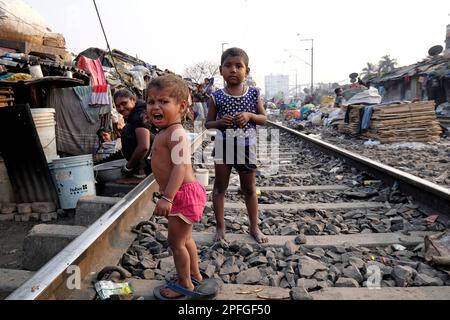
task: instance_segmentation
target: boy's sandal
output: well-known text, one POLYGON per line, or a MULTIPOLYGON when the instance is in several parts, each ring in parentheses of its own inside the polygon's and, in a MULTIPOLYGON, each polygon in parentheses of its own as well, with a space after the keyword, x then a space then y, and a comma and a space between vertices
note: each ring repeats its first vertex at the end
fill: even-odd
POLYGON ((146 178, 148 176, 144 175, 140 175, 134 174, 133 176, 134 178, 142 180, 146 178))
POLYGON ((175 281, 173 281, 164 286, 160 286, 154 289, 154 297, 158 300, 171 300, 175 301, 180 300, 209 300, 213 299, 219 294, 220 286, 218 282, 214 280, 206 280, 192 291, 185 288, 181 286, 175 281), (182 296, 174 298, 170 298, 163 295, 160 291, 165 288, 169 289, 175 292, 181 294, 182 296))

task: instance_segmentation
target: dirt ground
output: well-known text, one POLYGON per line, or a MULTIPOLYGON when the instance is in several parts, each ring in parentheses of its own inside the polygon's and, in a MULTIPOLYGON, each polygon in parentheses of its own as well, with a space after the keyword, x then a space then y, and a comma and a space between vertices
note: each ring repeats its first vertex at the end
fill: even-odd
MULTIPOLYGON (((5 269, 22 270, 23 248, 24 240, 29 232, 31 231, 34 226, 43 223, 37 222, 30 222, 26 223, 22 222, 0 222, 0 268, 5 269)), ((48 224, 70 225, 74 223, 74 218, 68 217, 69 218, 60 219, 48 224)))

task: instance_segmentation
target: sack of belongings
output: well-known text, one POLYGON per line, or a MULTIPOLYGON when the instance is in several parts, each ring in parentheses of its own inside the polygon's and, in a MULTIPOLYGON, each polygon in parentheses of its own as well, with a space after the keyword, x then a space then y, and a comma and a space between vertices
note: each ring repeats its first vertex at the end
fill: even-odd
POLYGON ((43 37, 45 33, 50 31, 47 27, 45 21, 40 14, 22 0, 0 0, 0 39, 4 40, 22 42, 28 42, 40 45, 43 45, 43 37))

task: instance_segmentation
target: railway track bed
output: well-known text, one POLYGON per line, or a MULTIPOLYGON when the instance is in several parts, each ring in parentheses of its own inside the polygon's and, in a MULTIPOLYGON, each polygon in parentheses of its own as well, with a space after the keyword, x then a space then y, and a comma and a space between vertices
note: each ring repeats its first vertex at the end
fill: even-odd
MULTIPOLYGON (((214 242, 215 222, 211 201, 207 206, 201 222, 194 227, 194 238, 198 244, 201 270, 222 283, 222 289, 217 299, 222 300, 347 299, 355 300, 400 299, 450 299, 450 275, 426 261, 424 251, 424 237, 446 231, 448 226, 448 218, 444 209, 440 211, 401 192, 403 182, 391 184, 375 172, 357 169, 350 163, 337 156, 322 153, 288 131, 281 133, 281 145, 286 147, 279 150, 280 165, 275 172, 266 159, 261 159, 257 182, 260 194, 260 228, 269 238, 269 243, 262 245, 256 243, 250 236, 246 208, 239 192, 238 179, 233 175, 226 201, 225 219, 227 227, 227 241, 214 242)), ((127 281, 135 288, 134 298, 152 299, 153 288, 172 278, 176 274, 167 239, 167 219, 151 217, 152 204, 147 203, 151 193, 158 190, 153 182, 150 187, 141 185, 106 214, 104 220, 98 222, 87 231, 103 226, 102 237, 90 240, 88 247, 78 249, 84 256, 73 253, 69 264, 83 265, 83 289, 70 293, 60 287, 65 276, 58 270, 53 271, 53 280, 34 294, 35 298, 93 299, 96 295, 91 281, 103 267, 118 264, 129 272, 127 281), (119 229, 123 231, 120 244, 113 243, 119 229), (91 262, 93 254, 109 256, 91 262), (125 204, 132 199, 140 199, 130 204, 125 204), (127 211, 134 218, 126 218, 127 211)), ((42 269, 38 274, 9 298, 30 297, 25 290, 45 277, 42 269)), ((214 179, 212 162, 203 166, 211 169, 212 183, 214 179)), ((78 239, 65 250, 73 248, 84 239, 78 239)), ((58 261, 57 257, 46 266, 47 270, 58 261)), ((204 142, 201 147, 211 151, 211 146, 204 142)), ((118 274, 114 273, 109 276, 114 279, 118 274)), ((208 190, 211 199, 211 186, 208 190)))

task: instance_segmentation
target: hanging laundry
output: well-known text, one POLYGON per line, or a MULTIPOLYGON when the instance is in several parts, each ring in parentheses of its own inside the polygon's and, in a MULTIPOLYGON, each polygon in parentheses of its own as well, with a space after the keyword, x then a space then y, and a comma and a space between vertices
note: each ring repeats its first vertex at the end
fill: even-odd
MULTIPOLYGON (((111 127, 111 118, 110 114, 98 114, 100 121, 93 123, 87 120, 86 113, 79 108, 83 109, 81 101, 73 88, 54 88, 49 91, 46 106, 48 108, 54 108, 56 112, 56 138, 58 151, 75 156, 79 155, 90 154, 98 142, 97 131, 100 127, 111 127)), ((99 111, 102 109, 90 108, 99 111)))
POLYGON ((98 123, 103 115, 111 113, 113 109, 113 107, 111 103, 113 99, 111 93, 109 86, 108 85, 107 91, 110 103, 106 104, 98 104, 94 106, 90 105, 91 96, 93 92, 91 86, 79 86, 73 88, 76 95, 80 102, 81 108, 88 122, 92 124, 98 123))
POLYGON ((92 94, 91 98, 90 105, 106 105, 110 103, 108 92, 108 85, 106 79, 100 59, 93 60, 88 58, 84 56, 80 56, 77 65, 78 68, 90 73, 92 90, 92 94))

